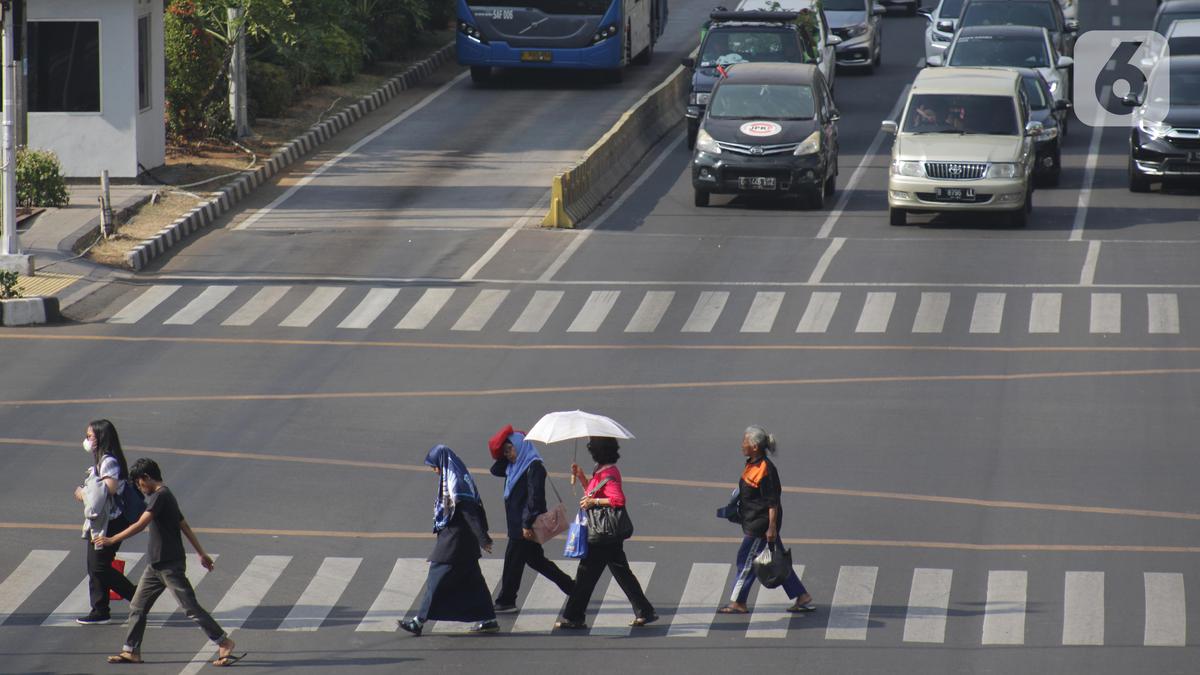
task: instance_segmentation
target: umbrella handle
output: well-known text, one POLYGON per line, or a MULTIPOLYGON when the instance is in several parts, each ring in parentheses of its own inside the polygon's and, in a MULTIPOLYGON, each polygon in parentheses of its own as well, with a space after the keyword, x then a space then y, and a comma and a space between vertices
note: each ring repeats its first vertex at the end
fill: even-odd
MULTIPOLYGON (((578 449, 578 439, 574 439, 574 450, 573 465, 577 465, 578 449)), ((576 477, 573 469, 570 476, 570 483, 573 487, 576 482, 576 477)))

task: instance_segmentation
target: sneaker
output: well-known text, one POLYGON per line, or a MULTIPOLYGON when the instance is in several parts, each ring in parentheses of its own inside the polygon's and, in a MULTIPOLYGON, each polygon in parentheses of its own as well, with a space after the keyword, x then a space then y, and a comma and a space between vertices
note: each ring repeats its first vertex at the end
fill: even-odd
POLYGON ((471 627, 468 632, 474 634, 497 633, 500 631, 500 626, 496 620, 491 620, 489 621, 481 622, 471 627))
POLYGON ((496 602, 494 605, 494 610, 497 614, 504 613, 512 613, 517 611, 517 606, 513 603, 504 603, 496 602))
POLYGON ((402 620, 397 622, 399 627, 400 628, 416 636, 420 636, 422 633, 424 623, 415 618, 402 620))
POLYGON ((111 618, 109 614, 101 614, 94 612, 92 612, 85 616, 76 618, 76 623, 84 625, 101 625, 110 623, 111 618))

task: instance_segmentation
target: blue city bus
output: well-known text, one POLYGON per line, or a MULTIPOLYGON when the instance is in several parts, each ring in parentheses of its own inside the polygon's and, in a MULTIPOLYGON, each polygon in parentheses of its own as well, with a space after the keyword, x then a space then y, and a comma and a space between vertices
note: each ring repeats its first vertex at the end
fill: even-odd
POLYGON ((655 43, 664 31, 668 13, 667 0, 457 0, 458 27, 456 36, 457 58, 460 64, 470 66, 472 79, 477 83, 488 80, 494 67, 511 68, 576 69, 608 70, 618 80, 623 67, 631 63, 649 63, 655 43))

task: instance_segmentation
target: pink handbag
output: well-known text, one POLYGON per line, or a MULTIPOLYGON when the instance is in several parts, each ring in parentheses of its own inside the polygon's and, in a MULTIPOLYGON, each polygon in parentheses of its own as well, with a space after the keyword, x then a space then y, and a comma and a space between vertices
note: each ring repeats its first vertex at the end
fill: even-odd
POLYGON ((557 504, 547 512, 539 515, 534 521, 532 528, 535 540, 540 544, 544 544, 567 530, 570 523, 563 501, 552 481, 546 476, 558 500, 557 504))

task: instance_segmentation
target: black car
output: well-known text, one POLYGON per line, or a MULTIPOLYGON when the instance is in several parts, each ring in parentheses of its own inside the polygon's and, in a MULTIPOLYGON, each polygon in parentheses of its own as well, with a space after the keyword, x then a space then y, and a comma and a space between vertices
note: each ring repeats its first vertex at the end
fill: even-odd
POLYGON ((1030 113, 1029 120, 1042 123, 1042 130, 1035 138, 1035 176, 1047 185, 1054 186, 1058 184, 1061 173, 1061 153, 1062 139, 1066 136, 1069 113, 1072 104, 1068 101, 1055 99, 1047 82, 1037 70, 1025 68, 1015 69, 1022 75, 1022 87, 1029 105, 1030 113))
POLYGON ((1152 182, 1173 178, 1189 182, 1192 186, 1200 185, 1200 56, 1177 56, 1171 55, 1168 69, 1164 63, 1152 71, 1146 88, 1139 94, 1128 94, 1123 100, 1125 104, 1135 108, 1131 133, 1129 168, 1129 189, 1134 192, 1148 192, 1152 182), (1170 101, 1165 103, 1154 96, 1158 85, 1156 79, 1168 75, 1170 101), (1156 108, 1160 110, 1165 104, 1166 116, 1159 121, 1154 113, 1156 108))
POLYGON ((816 63, 816 48, 796 23, 798 12, 726 11, 711 12, 710 21, 698 52, 699 59, 684 58, 683 65, 693 71, 686 109, 688 149, 694 147, 696 135, 714 84, 721 78, 721 70, 738 63, 755 62, 816 63))
POLYGON ((692 180, 695 206, 708 206, 711 193, 807 196, 814 208, 821 208, 834 191, 838 169, 837 111, 823 76, 815 66, 804 64, 747 63, 731 67, 714 88, 710 102, 698 133, 692 164, 692 180))
POLYGON ((1059 54, 1066 56, 1073 56, 1075 39, 1078 31, 1078 22, 1065 19, 1058 0, 967 0, 957 26, 960 31, 963 27, 974 26, 1019 25, 1042 27, 1047 29, 1059 54))

